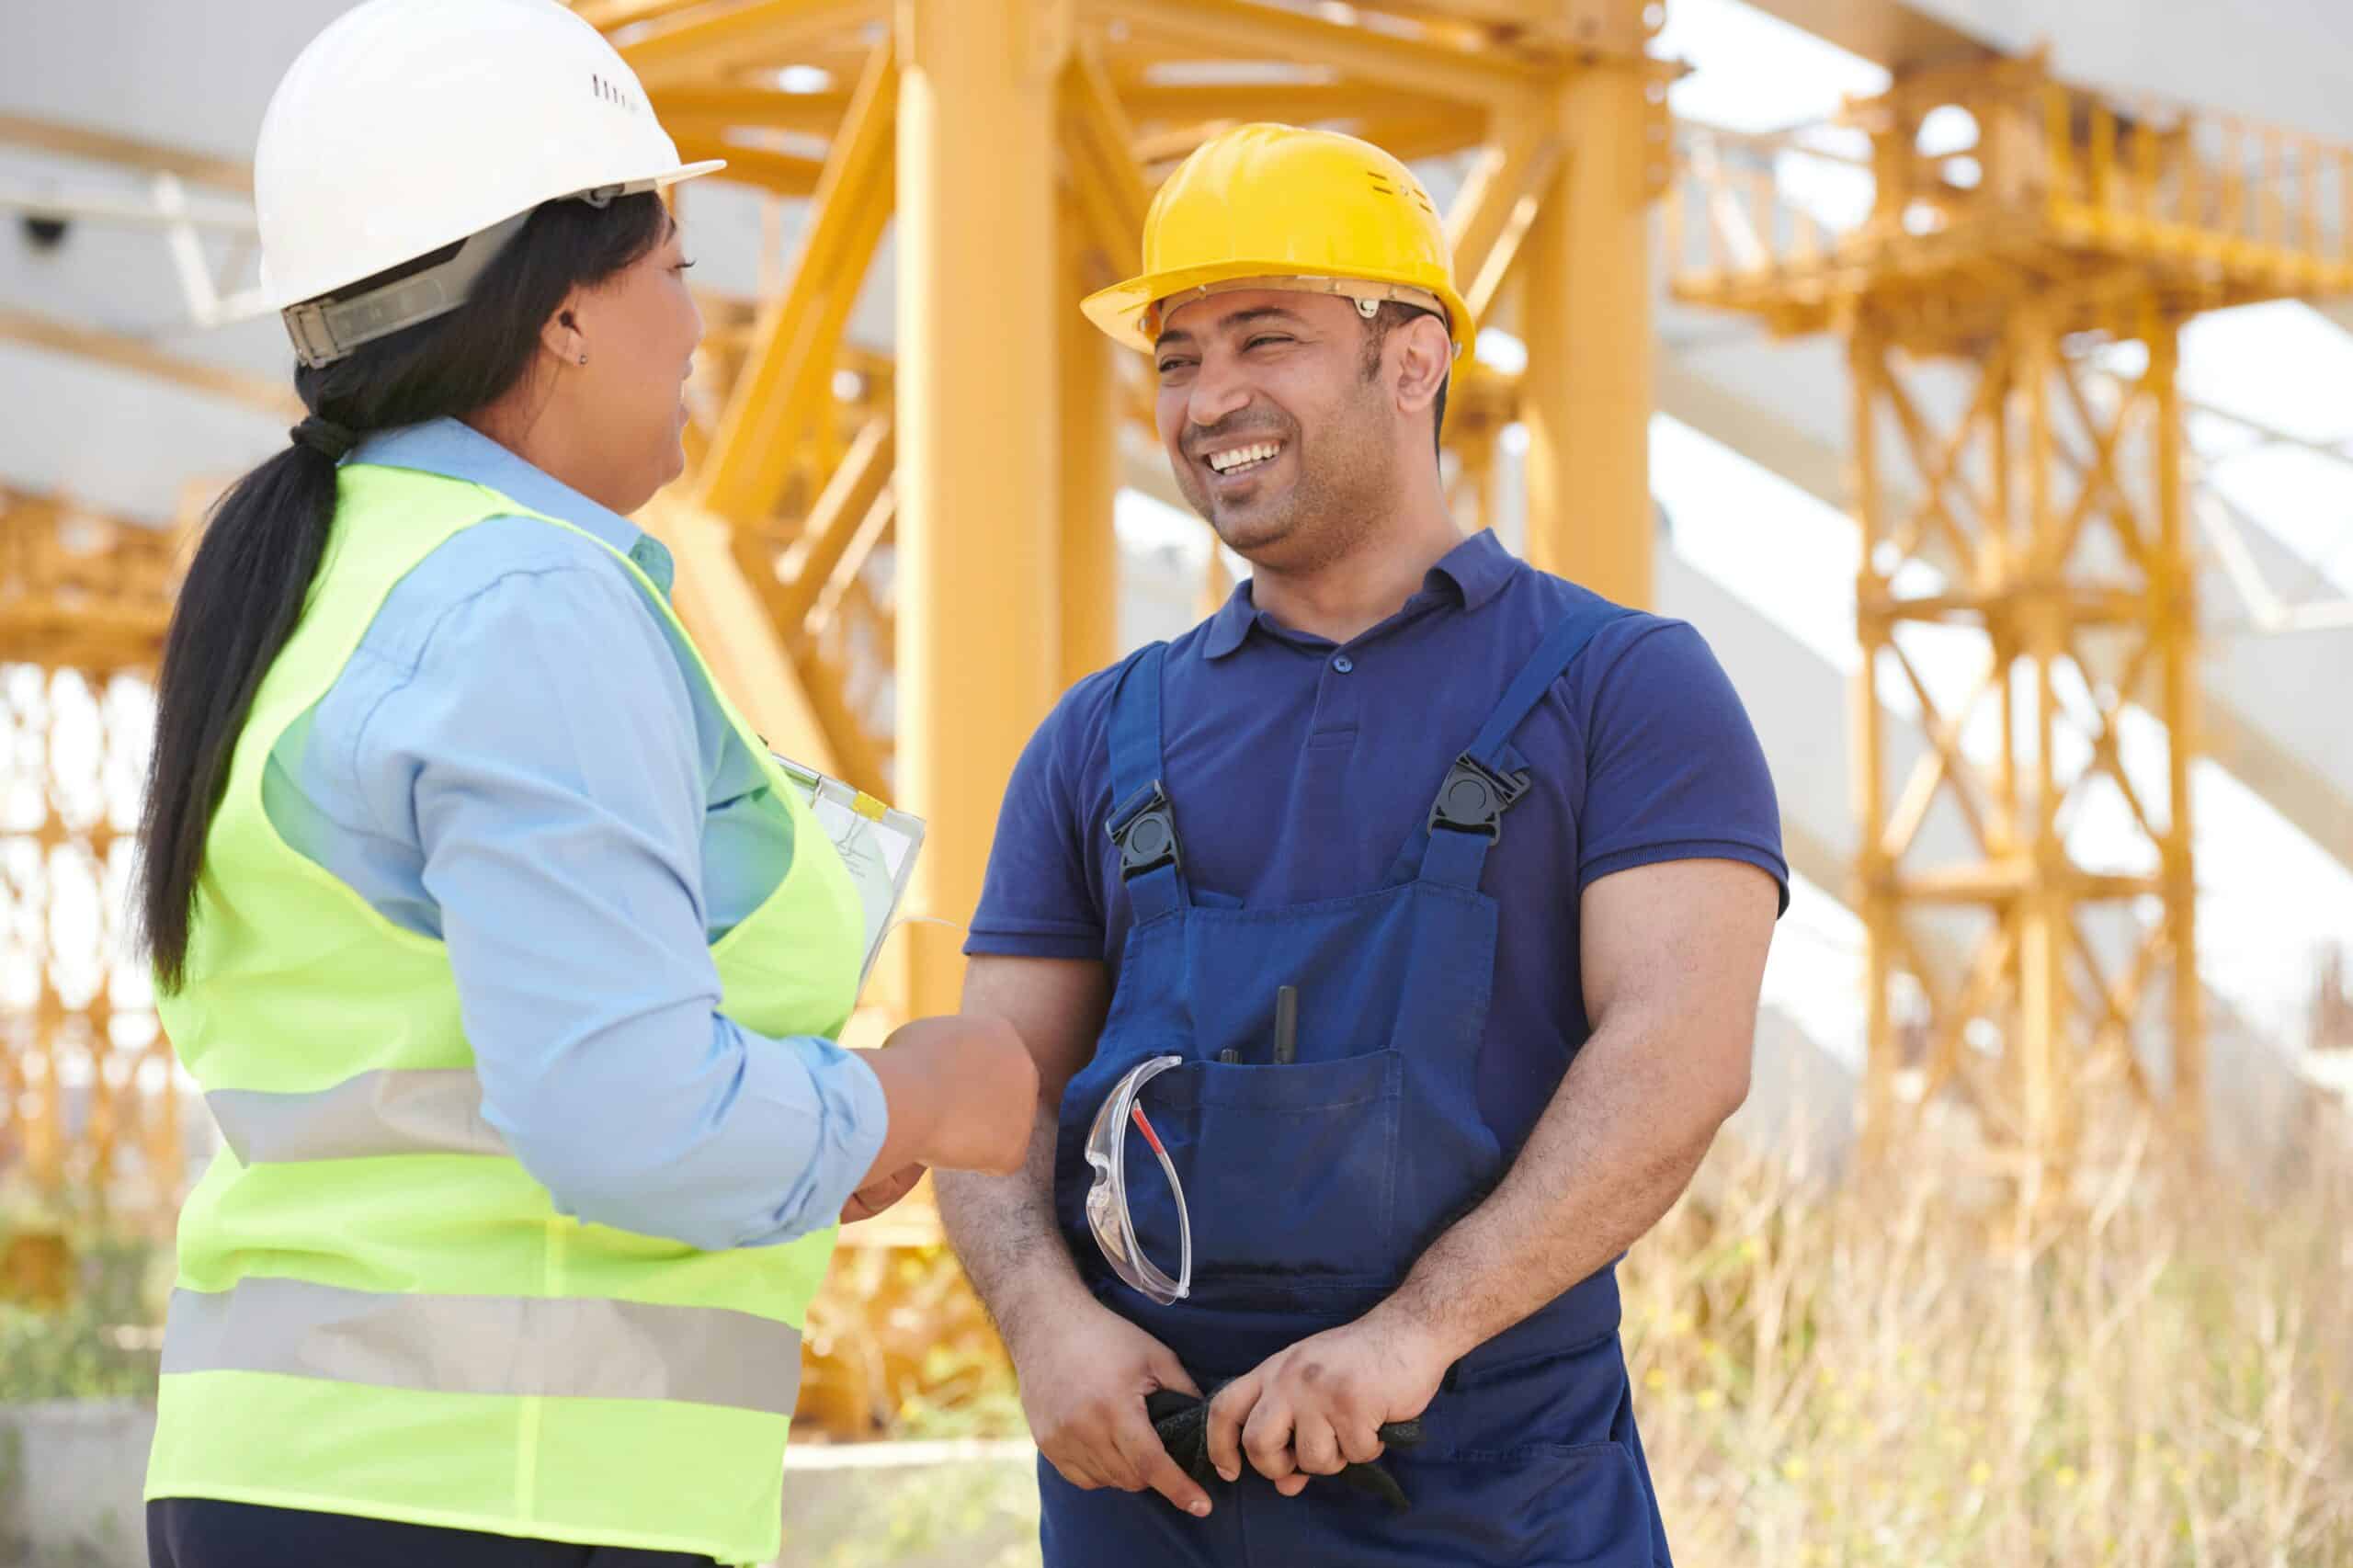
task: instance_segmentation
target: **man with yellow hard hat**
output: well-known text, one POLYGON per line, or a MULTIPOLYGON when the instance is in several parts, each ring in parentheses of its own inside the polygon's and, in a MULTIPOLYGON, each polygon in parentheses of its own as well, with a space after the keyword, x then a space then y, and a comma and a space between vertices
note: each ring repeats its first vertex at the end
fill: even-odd
POLYGON ((1787 879, 1770 778, 1745 714, 1706 644, 1688 625, 1623 608, 1516 561, 1491 533, 1463 538, 1448 512, 1432 449, 1452 367, 1474 339, 1435 209, 1410 171, 1378 148, 1336 133, 1252 124, 1206 142, 1160 190, 1146 222, 1143 275, 1087 300, 1089 319, 1154 358, 1160 432, 1184 494, 1255 572, 1209 621, 1078 684, 1036 733, 1011 783, 973 935, 965 1008, 1010 1019, 1039 1062, 1044 1107, 1025 1175, 940 1178, 949 1233, 1004 1331, 1039 1443, 1044 1555, 1051 1565, 1567 1563, 1624 1568, 1669 1561, 1620 1357, 1614 1261, 1665 1212, 1745 1092, 1761 967, 1787 879))

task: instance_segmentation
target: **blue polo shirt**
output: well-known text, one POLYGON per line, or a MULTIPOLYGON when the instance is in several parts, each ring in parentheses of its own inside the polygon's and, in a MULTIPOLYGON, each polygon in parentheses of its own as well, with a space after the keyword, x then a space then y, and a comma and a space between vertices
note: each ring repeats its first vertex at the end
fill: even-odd
MULTIPOLYGON (((1580 588, 1526 565, 1485 531, 1451 550, 1397 613, 1343 645, 1288 628, 1256 607, 1245 580, 1215 616, 1170 643, 1163 688, 1165 775, 1195 903, 1268 908, 1362 893, 1380 888, 1415 824, 1426 819, 1444 775, 1580 588)), ((1723 858, 1756 865, 1788 891, 1777 804, 1764 756, 1742 705, 1704 639, 1684 621, 1632 613, 1602 628, 1514 736, 1532 776, 1530 791, 1507 812, 1482 885, 1501 905, 1495 976, 1478 1072, 1482 1113, 1508 1150, 1524 1141, 1587 1032, 1580 965, 1580 894, 1594 880, 1638 866, 1684 858, 1723 858)), ((1074 686, 1031 737, 1008 788, 968 953, 1104 960, 1116 987, 1131 913, 1105 824, 1114 807, 1106 735, 1117 665, 1074 686)))

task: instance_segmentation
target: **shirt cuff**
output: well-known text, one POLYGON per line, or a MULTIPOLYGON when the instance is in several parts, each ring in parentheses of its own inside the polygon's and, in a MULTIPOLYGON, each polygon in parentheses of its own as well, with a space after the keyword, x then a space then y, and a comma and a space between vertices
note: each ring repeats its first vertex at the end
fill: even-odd
POLYGON ((972 929, 962 949, 966 956, 997 956, 1099 960, 1104 958, 1103 933, 985 930, 972 929))
POLYGON ((776 1041, 777 1046, 791 1054, 814 1093, 820 1113, 817 1145, 800 1182, 778 1208, 787 1221, 786 1232, 764 1240, 772 1244, 823 1230, 835 1222, 841 1210, 863 1181, 882 1147, 888 1130, 888 1103, 878 1076, 858 1052, 813 1035, 776 1041))
POLYGON ((1779 913, 1785 913, 1790 903, 1789 873, 1785 858, 1776 850, 1738 840, 1725 839, 1687 839, 1622 849, 1589 858, 1580 867, 1579 893, 1600 878, 1640 866, 1689 859, 1723 859, 1754 865, 1774 878, 1779 894, 1779 913))

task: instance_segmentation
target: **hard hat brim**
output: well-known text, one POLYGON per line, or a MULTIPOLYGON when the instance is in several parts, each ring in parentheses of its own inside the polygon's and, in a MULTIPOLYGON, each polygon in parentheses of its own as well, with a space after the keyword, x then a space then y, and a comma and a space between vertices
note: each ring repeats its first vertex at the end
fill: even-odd
MULTIPOLYGON (((728 165, 723 158, 679 164, 651 173, 600 184, 588 189, 609 189, 617 196, 642 194, 723 170, 728 165)), ((265 309, 281 312, 315 300, 324 299, 373 274, 362 272, 322 285, 315 280, 298 281, 290 288, 277 286, 267 277, 265 266, 265 309)), ((504 211, 477 225, 469 233, 481 233, 517 215, 504 211)), ((587 194, 587 190, 562 192, 547 200, 576 199, 587 194)), ((546 202, 540 201, 522 210, 531 210, 546 202)))
MULTIPOLYGON (((1289 260, 1238 260, 1138 276, 1087 296, 1081 303, 1082 312, 1099 330, 1124 346, 1150 355, 1155 346, 1143 331, 1142 319, 1154 303, 1204 286, 1263 278, 1270 290, 1282 290, 1284 278, 1300 275, 1299 263, 1289 260)), ((1467 302, 1449 286, 1424 277, 1366 269, 1347 271, 1347 277, 1371 284, 1392 284, 1434 293, 1447 308, 1449 328, 1458 359, 1472 355, 1477 331, 1467 302)))

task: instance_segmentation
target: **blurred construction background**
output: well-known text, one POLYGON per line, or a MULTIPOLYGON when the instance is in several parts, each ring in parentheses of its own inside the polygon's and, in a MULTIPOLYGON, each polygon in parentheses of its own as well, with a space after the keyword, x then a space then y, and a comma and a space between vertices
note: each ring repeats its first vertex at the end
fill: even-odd
MULTIPOLYGON (((1768 968, 1754 1095, 1692 1197, 1629 1265, 1630 1336, 1677 1549, 1687 1562, 2353 1562, 2353 1281, 2344 1173, 2353 1049, 2353 10, 2339 0, 577 0, 630 58, 683 152, 732 165, 680 196, 710 331, 694 384, 689 472, 643 518, 677 553, 680 610, 771 740, 931 819, 918 924, 895 938, 852 1036, 951 1006, 1000 790, 1026 734, 1069 681, 1205 613, 1244 569, 1181 505, 1153 438, 1146 377, 1080 321, 1080 294, 1132 270, 1151 189, 1204 136, 1244 119, 1333 124, 1412 161, 1443 210, 1483 334, 1449 402, 1446 468, 1460 520, 1604 593, 1694 621, 1739 685, 1773 764, 1796 889, 1768 968)), ((122 919, 156 656, 190 536, 225 482, 282 445, 295 407, 282 329, 255 309, 249 147, 278 74, 342 0, 72 0, 0 15, 0 1402, 141 1392, 174 1207, 211 1134, 160 1032, 122 919)), ((855 1233, 812 1332, 805 1431, 828 1437, 1019 1435, 1009 1377, 921 1201, 855 1233)), ((925 1529, 1021 1535, 1012 1491, 893 1494, 921 1523, 813 1561, 920 1561, 925 1529)))

